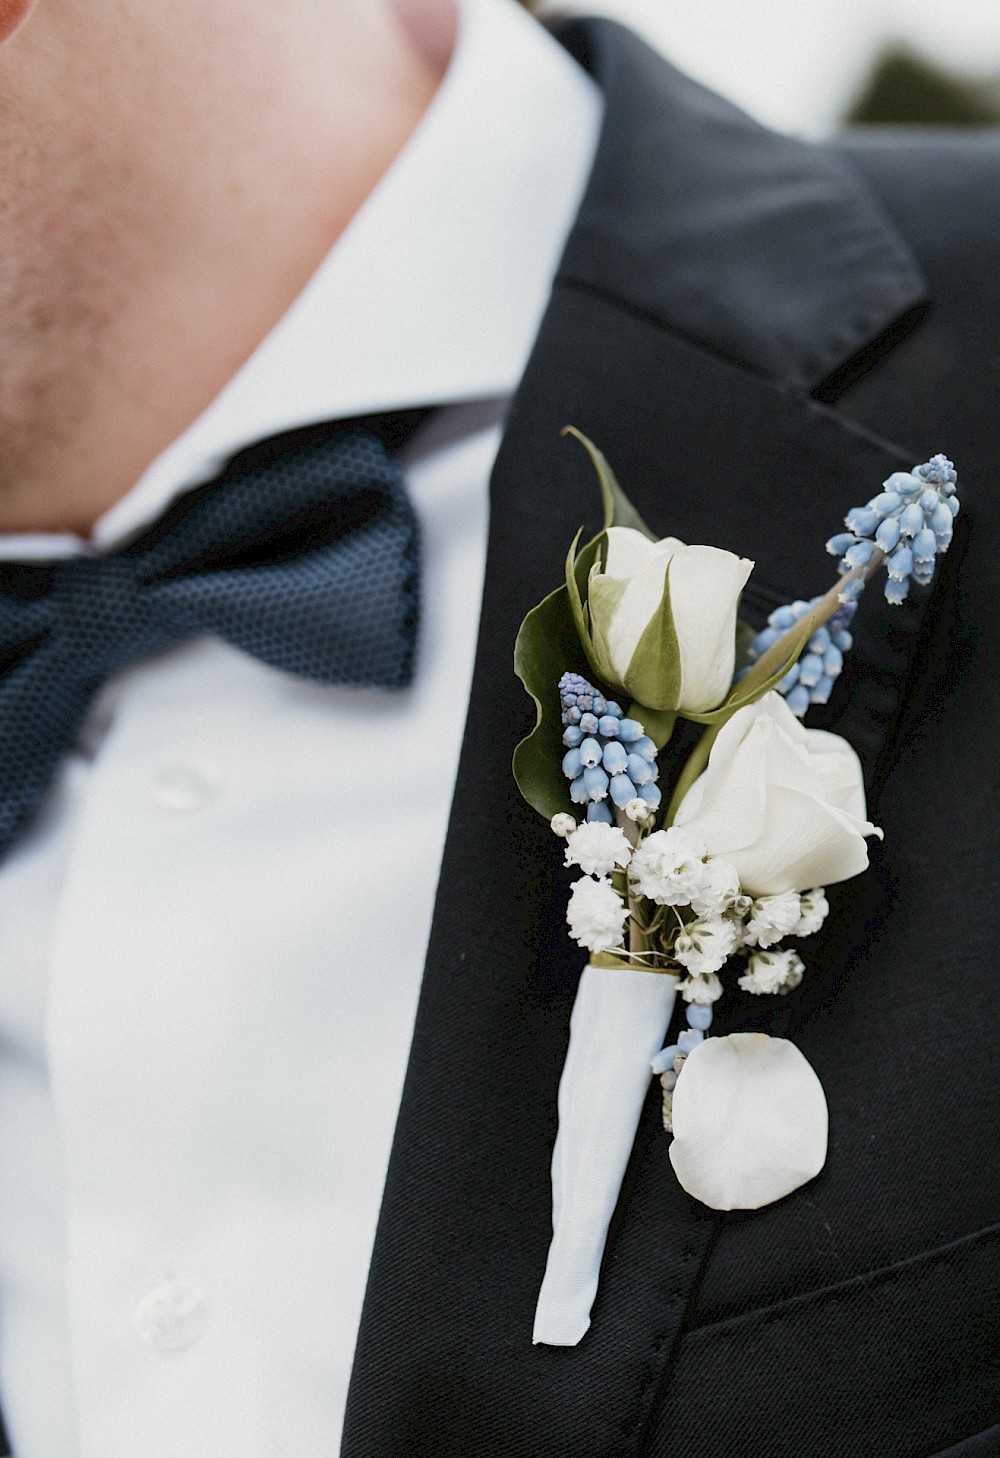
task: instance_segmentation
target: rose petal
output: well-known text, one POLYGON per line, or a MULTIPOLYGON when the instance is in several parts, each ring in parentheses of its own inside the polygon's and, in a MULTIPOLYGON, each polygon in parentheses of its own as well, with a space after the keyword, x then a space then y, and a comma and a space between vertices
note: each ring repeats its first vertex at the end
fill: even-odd
POLYGON ((688 1055, 673 1094, 671 1163, 684 1190, 713 1209, 755 1209, 781 1198, 816 1176, 826 1160, 829 1116, 823 1089, 814 1071, 800 1051, 789 1041, 750 1032, 706 1039, 688 1055))

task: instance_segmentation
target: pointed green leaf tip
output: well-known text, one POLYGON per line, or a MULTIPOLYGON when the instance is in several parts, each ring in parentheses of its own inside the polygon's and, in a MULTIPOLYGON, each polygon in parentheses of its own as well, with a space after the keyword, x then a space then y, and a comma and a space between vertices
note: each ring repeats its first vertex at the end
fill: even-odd
POLYGON ((614 526, 631 528, 640 532, 653 542, 659 539, 648 527, 619 484, 606 458, 590 439, 575 427, 569 425, 564 427, 561 433, 576 438, 587 451, 597 474, 602 495, 604 514, 604 527, 614 526))

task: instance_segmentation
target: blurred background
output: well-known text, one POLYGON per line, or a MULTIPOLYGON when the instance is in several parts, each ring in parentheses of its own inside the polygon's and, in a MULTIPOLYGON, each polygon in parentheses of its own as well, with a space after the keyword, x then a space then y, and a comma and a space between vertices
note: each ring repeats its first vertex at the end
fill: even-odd
POLYGON ((725 95, 767 125, 806 137, 826 136, 844 121, 943 122, 979 125, 1000 123, 1000 0, 755 0, 587 0, 562 0, 539 9, 607 14, 628 24, 664 52, 680 68, 725 95))

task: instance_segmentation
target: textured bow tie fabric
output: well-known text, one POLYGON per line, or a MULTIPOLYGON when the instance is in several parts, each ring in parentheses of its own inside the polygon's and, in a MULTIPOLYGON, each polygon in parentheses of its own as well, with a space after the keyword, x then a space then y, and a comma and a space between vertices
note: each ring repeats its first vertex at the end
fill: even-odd
POLYGON ((398 423, 378 432, 363 425, 313 427, 277 438, 240 453, 219 479, 184 496, 144 535, 113 553, 41 563, 0 562, 0 857, 34 815, 63 752, 74 740, 93 696, 109 676, 137 660, 198 634, 213 633, 281 670, 329 683, 403 687, 412 675, 418 607, 418 534, 397 461, 385 441, 401 439, 398 423))

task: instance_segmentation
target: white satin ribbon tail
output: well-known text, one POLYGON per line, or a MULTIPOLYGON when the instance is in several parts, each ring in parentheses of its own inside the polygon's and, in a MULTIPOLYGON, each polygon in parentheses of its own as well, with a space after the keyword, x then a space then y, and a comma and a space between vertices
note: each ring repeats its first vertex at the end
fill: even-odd
POLYGON ((587 965, 581 978, 571 1019, 569 1049, 560 1082, 558 1100, 559 1127, 552 1160, 553 1235, 535 1313, 533 1343, 575 1347, 588 1329, 607 1235, 651 1079, 650 1061, 663 1045, 674 1003, 678 978, 670 974, 587 965))

